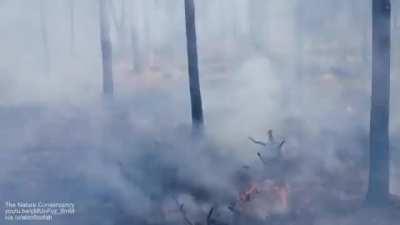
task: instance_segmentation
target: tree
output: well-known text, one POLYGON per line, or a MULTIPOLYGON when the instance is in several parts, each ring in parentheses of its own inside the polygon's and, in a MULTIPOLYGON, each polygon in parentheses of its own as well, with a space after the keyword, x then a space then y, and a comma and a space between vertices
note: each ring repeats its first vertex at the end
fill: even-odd
POLYGON ((138 33, 135 27, 132 24, 131 28, 130 33, 131 31, 131 39, 132 57, 132 63, 134 71, 138 74, 142 73, 143 71, 143 59, 142 61, 143 56, 141 50, 141 48, 139 44, 139 40, 138 33))
POLYGON ((40 3, 40 13, 41 33, 43 45, 44 59, 45 74, 48 75, 49 75, 50 71, 50 52, 48 43, 48 39, 47 35, 48 35, 47 31, 45 13, 45 0, 41 0, 40 3))
POLYGON ((267 54, 268 50, 268 36, 269 31, 268 10, 268 0, 252 0, 248 2, 249 6, 248 11, 249 19, 249 31, 250 39, 255 49, 267 54))
POLYGON ((185 0, 185 13, 186 25, 187 47, 187 51, 189 72, 189 76, 190 94, 191 100, 192 122, 193 126, 197 128, 202 126, 203 122, 203 118, 202 101, 200 87, 199 76, 198 59, 196 34, 195 19, 195 6, 193 0, 185 0))
POLYGON ((139 28, 143 28, 145 15, 142 15, 143 11, 147 15, 144 4, 140 1, 133 1, 131 7, 132 7, 131 12, 131 19, 130 17, 131 22, 129 26, 130 30, 129 29, 130 34, 129 39, 130 37, 131 57, 131 62, 133 70, 136 74, 141 74, 144 70, 145 65, 146 49, 144 38, 142 36, 145 32, 140 31, 144 31, 139 28))
POLYGON ((389 201, 389 166, 390 162, 389 151, 389 120, 390 86, 390 62, 391 22, 391 11, 390 0, 373 0, 372 11, 373 11, 372 40, 372 88, 371 107, 370 130, 370 160, 369 183, 369 187, 366 200, 370 203, 380 203, 389 201))
POLYGON ((295 71, 297 75, 296 77, 299 81, 303 79, 303 73, 304 41, 304 26, 303 22, 304 4, 302 1, 298 0, 295 4, 295 13, 294 20, 295 18, 294 26, 296 35, 295 42, 295 71))
POLYGON ((293 70, 294 74, 293 78, 295 81, 293 87, 293 82, 288 82, 289 88, 290 86, 288 93, 289 99, 285 99, 288 105, 289 109, 294 112, 301 116, 301 112, 297 106, 300 103, 304 100, 304 96, 305 84, 304 71, 306 54, 304 46, 305 42, 305 29, 304 20, 305 10, 304 1, 300 0, 295 0, 293 7, 293 23, 294 37, 292 40, 294 41, 293 48, 294 46, 293 57, 293 70))
POLYGON ((352 17, 353 22, 352 26, 357 26, 357 30, 361 36, 361 52, 360 52, 363 62, 367 68, 366 64, 367 65, 370 65, 370 47, 371 39, 370 35, 371 31, 371 20, 370 15, 371 1, 359 0, 352 0, 354 1, 349 1, 352 17), (362 26, 358 26, 359 23, 362 26))
POLYGON ((106 0, 99 0, 99 2, 100 36, 101 49, 102 59, 103 82, 103 93, 105 97, 112 97, 114 89, 113 87, 113 83, 112 60, 112 47, 110 37, 107 9, 106 8, 106 0))
POLYGON ((123 55, 126 53, 127 42, 126 25, 126 16, 125 12, 126 6, 125 0, 124 0, 117 1, 110 1, 108 2, 111 10, 110 11, 111 16, 115 29, 117 35, 118 45, 118 52, 123 55))
POLYGON ((70 0, 68 1, 69 5, 68 4, 69 8, 70 26, 70 46, 71 54, 75 53, 74 52, 75 44, 75 15, 74 11, 75 5, 75 0, 70 0))

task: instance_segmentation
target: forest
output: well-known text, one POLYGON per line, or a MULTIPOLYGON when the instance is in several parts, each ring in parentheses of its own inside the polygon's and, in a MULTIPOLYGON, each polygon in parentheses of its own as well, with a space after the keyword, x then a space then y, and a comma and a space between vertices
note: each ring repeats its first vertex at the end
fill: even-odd
POLYGON ((400 102, 396 99, 400 91, 400 1, 391 0, 70 0, 0 0, 0 166, 0 202, 3 215, 0 224, 9 225, 53 224, 58 225, 387 225, 397 225, 400 220, 400 102))

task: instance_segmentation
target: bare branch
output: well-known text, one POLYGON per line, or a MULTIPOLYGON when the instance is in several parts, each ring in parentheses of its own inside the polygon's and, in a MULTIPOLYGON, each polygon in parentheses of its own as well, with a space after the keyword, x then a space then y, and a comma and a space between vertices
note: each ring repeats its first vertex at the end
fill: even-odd
POLYGON ((184 204, 180 204, 176 198, 175 200, 178 207, 179 211, 181 214, 186 225, 195 225, 187 216, 186 212, 184 208, 184 204))
POLYGON ((281 150, 283 146, 286 142, 285 138, 284 140, 282 140, 278 147, 279 147, 280 151, 281 150))
POLYGON ((266 146, 266 143, 259 141, 256 140, 251 137, 248 137, 248 139, 254 143, 259 145, 266 146))
POLYGON ((212 217, 214 211, 214 207, 212 207, 209 212, 207 216, 207 220, 205 221, 207 221, 207 225, 212 225, 212 221, 211 217, 212 217))
POLYGON ((233 213, 237 212, 236 211, 235 209, 236 205, 236 202, 234 201, 230 203, 228 207, 229 210, 233 213))
POLYGON ((257 154, 263 164, 265 165, 268 163, 266 161, 262 156, 260 152, 257 153, 257 154))

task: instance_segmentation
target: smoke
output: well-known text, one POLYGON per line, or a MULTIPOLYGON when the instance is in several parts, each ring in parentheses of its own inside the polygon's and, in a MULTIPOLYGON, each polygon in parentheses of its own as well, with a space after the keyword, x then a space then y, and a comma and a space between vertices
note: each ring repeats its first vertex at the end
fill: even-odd
MULTIPOLYGON (((51 70, 46 74, 38 1, 5 0, 0 3, 0 31, 2 35, 0 59, 0 117, 3 122, 0 137, 2 147, 0 181, 1 201, 65 201, 76 203, 77 213, 73 216, 53 218, 52 224, 172 224, 183 223, 178 204, 183 204, 190 218, 203 223, 211 207, 219 205, 220 215, 227 222, 233 214, 225 211, 229 203, 236 200, 240 187, 238 177, 242 171, 256 177, 263 170, 256 153, 264 150, 248 141, 249 136, 263 141, 267 140, 267 129, 273 129, 277 140, 286 139, 285 155, 300 164, 290 183, 297 184, 332 179, 331 184, 351 189, 349 193, 361 195, 365 192, 367 173, 370 90, 369 47, 362 43, 364 30, 370 15, 363 12, 357 14, 361 19, 353 20, 353 8, 348 7, 346 1, 307 1, 301 6, 299 15, 294 1, 197 1, 197 24, 201 82, 205 113, 205 133, 203 139, 195 139, 191 136, 189 95, 186 63, 183 1, 150 1, 136 0, 126 1, 126 42, 124 46, 115 27, 111 28, 114 46, 122 45, 114 49, 115 102, 105 106, 101 101, 101 66, 97 1, 75 1, 75 48, 71 53, 69 27, 70 20, 66 0, 45 1, 45 17, 51 70), (131 29, 136 32, 145 69, 139 74, 133 73, 133 51, 129 43, 131 29), (298 57, 300 40, 302 52, 298 57)), ((400 107, 393 97, 391 115, 392 193, 400 193, 399 155, 397 150, 400 122, 396 115, 400 107)), ((398 70, 396 60, 398 46, 393 46, 393 73, 398 70)), ((399 84, 398 79, 393 75, 392 92, 395 97, 399 84)), ((368 11, 363 2, 357 1, 355 5, 368 11)), ((109 1, 119 8, 121 1, 109 1)), ((397 16, 397 5, 393 12, 397 16)))

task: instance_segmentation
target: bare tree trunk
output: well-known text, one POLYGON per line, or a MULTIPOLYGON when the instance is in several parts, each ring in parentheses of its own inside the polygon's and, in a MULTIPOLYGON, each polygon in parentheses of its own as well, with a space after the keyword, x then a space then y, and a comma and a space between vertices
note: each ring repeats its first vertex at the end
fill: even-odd
POLYGON ((106 98, 112 98, 114 90, 113 85, 112 59, 112 47, 110 38, 109 29, 108 16, 106 6, 106 0, 99 0, 99 5, 100 27, 100 34, 101 48, 102 58, 103 80, 103 93, 106 98))
POLYGON ((50 72, 50 57, 48 41, 48 36, 46 24, 45 9, 45 0, 41 0, 40 3, 40 14, 41 32, 43 45, 44 61, 44 70, 46 75, 48 76, 50 72))
POLYGON ((268 29, 269 26, 268 21, 268 14, 267 10, 268 10, 267 6, 268 0, 250 0, 249 3, 249 19, 250 39, 255 49, 262 52, 268 56, 268 29))
MULTIPOLYGON (((362 52, 362 58, 365 64, 370 65, 371 61, 371 44, 370 46, 371 40, 371 15, 370 13, 366 13, 365 16, 369 19, 365 20, 367 21, 363 27, 362 32, 362 43, 363 47, 362 52)), ((363 9, 366 11, 364 12, 368 12, 365 10, 369 10, 372 5, 370 1, 367 3, 362 2, 361 4, 364 4, 367 9, 363 9)))
POLYGON ((185 0, 185 10, 186 26, 187 46, 187 50, 189 73, 189 79, 192 117, 192 121, 193 127, 198 128, 203 125, 203 118, 202 101, 200 88, 199 75, 198 61, 197 44, 196 32, 195 21, 195 6, 193 0, 185 0))
POLYGON ((233 38, 235 42, 238 42, 240 38, 240 18, 239 13, 241 9, 239 8, 238 1, 232 1, 232 5, 233 15, 233 20, 232 24, 233 28, 233 38))
POLYGON ((134 26, 132 26, 131 29, 131 39, 132 57, 132 63, 135 73, 139 74, 143 72, 143 59, 142 61, 143 56, 141 53, 141 48, 139 44, 139 38, 137 33, 138 33, 134 26))
POLYGON ((287 83, 288 89, 288 96, 283 98, 283 103, 289 110, 294 112, 298 116, 303 116, 302 110, 298 105, 303 105, 304 97, 305 84, 305 80, 303 75, 304 71, 304 59, 305 55, 304 46, 304 39, 305 31, 304 18, 305 12, 304 1, 300 0, 293 1, 293 26, 293 49, 294 49, 292 58, 293 74, 293 80, 287 83))
POLYGON ((75 0, 70 0, 68 1, 69 5, 69 9, 70 25, 70 47, 71 55, 73 55, 75 50, 75 17, 74 12, 75 4, 75 0))
POLYGON ((145 37, 141 40, 144 40, 144 43, 143 43, 145 51, 143 55, 143 61, 145 69, 148 69, 152 64, 154 52, 152 44, 153 44, 153 37, 152 33, 153 29, 153 24, 151 23, 151 19, 153 15, 152 6, 153 6, 153 2, 152 0, 145 1, 145 3, 142 3, 142 8, 143 12, 148 12, 146 13, 142 13, 143 17, 143 25, 144 29, 143 30, 143 35, 145 37))
POLYGON ((360 24, 359 30, 356 30, 360 33, 361 37, 361 52, 360 50, 361 57, 365 66, 370 65, 370 50, 371 36, 370 38, 371 30, 370 11, 369 11, 372 6, 371 1, 359 0, 352 0, 354 1, 349 1, 350 9, 352 13, 353 23, 356 24, 360 24))
POLYGON ((130 37, 131 59, 131 65, 133 69, 133 70, 136 74, 140 74, 143 72, 144 62, 143 58, 144 58, 143 50, 144 46, 140 45, 141 43, 139 33, 140 35, 140 25, 139 25, 142 21, 139 14, 140 11, 143 10, 143 6, 136 1, 134 1, 131 6, 132 7, 131 12, 132 12, 132 16, 130 18, 131 22, 130 23, 130 31, 129 29, 130 34, 129 39, 130 37))
POLYGON ((303 7, 302 7, 304 3, 300 0, 298 0, 297 2, 296 0, 295 13, 295 27, 296 33, 295 54, 295 71, 297 75, 296 77, 300 82, 303 78, 303 71, 304 43, 304 26, 303 22, 304 18, 303 13, 303 7))
POLYGON ((119 0, 120 6, 116 6, 115 4, 119 2, 112 1, 108 2, 111 9, 111 16, 117 35, 118 45, 118 53, 119 53, 124 56, 126 53, 127 42, 126 23, 125 7, 126 5, 125 0, 119 0))
POLYGON ((389 201, 389 165, 390 161, 389 152, 389 111, 390 89, 390 58, 391 50, 390 46, 391 38, 391 18, 390 0, 373 0, 373 21, 372 38, 373 42, 372 79, 372 98, 370 128, 370 161, 369 184, 369 189, 367 195, 367 199, 369 203, 382 203, 389 201))

